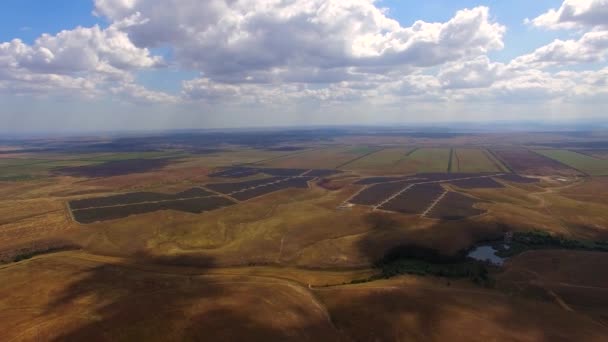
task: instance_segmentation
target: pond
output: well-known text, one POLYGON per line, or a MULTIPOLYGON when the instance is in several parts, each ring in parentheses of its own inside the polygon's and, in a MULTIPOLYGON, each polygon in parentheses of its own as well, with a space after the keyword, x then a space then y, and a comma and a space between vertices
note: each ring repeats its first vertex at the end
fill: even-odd
POLYGON ((504 263, 504 259, 496 255, 497 250, 493 247, 488 245, 484 245, 475 247, 470 253, 469 251, 468 257, 481 261, 487 261, 495 265, 501 265, 504 263))

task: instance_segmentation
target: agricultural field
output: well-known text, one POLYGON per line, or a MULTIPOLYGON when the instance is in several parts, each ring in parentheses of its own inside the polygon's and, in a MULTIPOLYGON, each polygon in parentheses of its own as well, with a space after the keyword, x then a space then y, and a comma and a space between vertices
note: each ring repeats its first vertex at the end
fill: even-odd
POLYGON ((608 175, 608 160, 601 159, 593 157, 573 151, 563 150, 534 150, 538 153, 574 168, 592 176, 604 176, 608 175))
POLYGON ((570 176, 581 175, 577 170, 573 169, 562 163, 527 149, 519 148, 511 148, 509 149, 493 149, 492 152, 507 167, 514 172, 523 174, 540 175, 557 175, 570 176))
MULTIPOLYGON (((280 136, 263 134, 139 139, 133 144, 91 141, 92 146, 55 141, 51 151, 3 154, 0 165, 32 177, 0 180, 0 294, 0 340, 35 340, 40 337, 58 340, 234 340, 440 340, 602 340, 606 334, 608 291, 603 275, 596 272, 608 263, 608 178, 579 172, 577 166, 537 153, 539 144, 518 148, 500 144, 505 137, 421 134, 357 137, 350 132, 341 137, 288 134, 280 136), (468 252, 484 243, 504 247, 506 232, 525 237, 512 243, 501 267, 470 258, 468 252), (231 143, 214 143, 223 138, 231 143)), ((554 144, 557 132, 541 142, 554 144)))
POLYGON ((382 149, 342 166, 342 169, 347 170, 351 170, 359 172, 380 173, 385 173, 389 174, 394 173, 401 173, 407 170, 401 169, 404 161, 413 149, 404 148, 388 148, 382 149))
POLYGON ((317 149, 294 153, 287 156, 256 163, 256 166, 276 168, 290 168, 313 169, 339 169, 365 156, 375 152, 381 148, 345 146, 335 146, 333 147, 322 147, 317 149))
POLYGON ((482 173, 486 172, 490 173, 503 172, 508 172, 508 170, 486 150, 482 149, 462 148, 455 148, 452 155, 450 171, 454 173, 482 173))
POLYGON ((608 159, 608 149, 594 149, 590 150, 576 150, 576 152, 584 154, 595 158, 604 159, 608 159))
POLYGON ((415 150, 399 163, 399 169, 405 174, 430 173, 436 173, 447 172, 449 166, 449 162, 451 151, 449 148, 421 148, 415 150))

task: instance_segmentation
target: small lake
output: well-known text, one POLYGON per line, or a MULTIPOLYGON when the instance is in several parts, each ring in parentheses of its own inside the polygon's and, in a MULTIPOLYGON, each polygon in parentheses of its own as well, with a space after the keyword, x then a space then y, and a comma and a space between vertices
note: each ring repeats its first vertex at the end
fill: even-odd
POLYGON ((484 245, 482 246, 478 246, 470 252, 469 251, 468 257, 481 261, 488 261, 495 265, 503 265, 505 259, 496 255, 497 250, 493 246, 484 245))

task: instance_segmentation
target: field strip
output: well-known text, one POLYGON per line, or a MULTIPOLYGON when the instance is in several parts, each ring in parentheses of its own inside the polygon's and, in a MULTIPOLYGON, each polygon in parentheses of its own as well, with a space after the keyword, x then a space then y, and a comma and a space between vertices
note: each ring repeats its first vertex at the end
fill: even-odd
POLYGON ((180 198, 167 200, 151 201, 138 202, 134 203, 129 203, 114 205, 106 206, 88 207, 86 208, 72 209, 72 211, 77 211, 95 209, 111 208, 118 207, 123 207, 142 204, 149 204, 169 202, 178 201, 184 201, 194 199, 212 198, 217 197, 222 197, 224 196, 214 195, 209 195, 207 196, 203 196, 184 198, 180 198))
POLYGON ((455 149, 454 148, 450 148, 450 152, 447 169, 447 173, 452 173, 452 166, 453 158, 455 153, 455 149))
POLYGON ((447 190, 445 190, 436 200, 432 202, 429 206, 421 215, 422 217, 426 217, 426 216, 442 199, 447 195, 449 191, 447 190))
POLYGON ((377 153, 386 149, 387 148, 382 148, 380 149, 375 151, 369 152, 353 159, 346 162, 335 167, 334 169, 338 169, 356 161, 371 155, 375 153, 377 153))
POLYGON ((269 161, 273 161, 279 159, 296 155, 320 150, 327 149, 331 147, 336 147, 334 146, 323 146, 325 147, 320 147, 311 149, 307 149, 300 151, 295 152, 269 158, 248 163, 236 164, 230 166, 239 166, 254 165, 267 162, 269 161))
POLYGON ((415 148, 414 148, 410 151, 405 154, 405 157, 409 157, 410 156, 415 152, 421 148, 417 147, 415 148))
POLYGON ((490 160, 490 161, 499 172, 507 172, 509 171, 507 167, 503 165, 500 164, 504 164, 498 160, 488 149, 483 149, 484 154, 485 154, 487 159, 490 160))
POLYGON ((315 169, 309 169, 309 170, 304 172, 297 176, 302 177, 309 173, 313 171, 315 169))
POLYGON ((410 184, 401 190, 383 201, 372 208, 372 210, 375 210, 394 199, 395 198, 413 187, 418 183, 414 183, 416 184, 410 184))
POLYGON ((517 174, 511 166, 503 159, 498 156, 493 150, 487 149, 488 152, 498 161, 511 173, 513 173, 517 174))
POLYGON ((527 151, 536 155, 540 157, 548 159, 556 162, 568 169, 574 170, 577 171, 586 176, 591 176, 590 174, 580 169, 576 168, 561 161, 545 155, 528 148, 526 148, 527 151))

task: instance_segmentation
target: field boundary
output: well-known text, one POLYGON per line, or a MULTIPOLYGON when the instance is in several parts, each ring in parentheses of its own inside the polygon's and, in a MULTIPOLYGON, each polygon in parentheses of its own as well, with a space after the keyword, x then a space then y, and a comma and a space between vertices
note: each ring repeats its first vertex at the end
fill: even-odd
POLYGON ((335 167, 333 168, 335 169, 339 169, 349 164, 366 157, 379 152, 380 152, 387 149, 385 148, 381 148, 381 149, 364 154, 346 162, 335 167))
MULTIPOLYGON (((547 158, 548 159, 556 162, 563 166, 563 167, 571 169, 579 172, 585 176, 590 177, 591 175, 586 172, 567 164, 559 160, 552 158, 541 153, 537 152, 534 150, 526 147, 525 149, 530 152, 534 154, 543 158, 547 158)), ((547 149, 550 150, 552 149, 547 149)))
POLYGON ((447 171, 448 175, 450 173, 452 173, 452 165, 454 154, 455 153, 454 148, 450 148, 450 153, 448 161, 447 171))
POLYGON ((500 161, 509 172, 517 174, 511 166, 504 160, 497 155, 493 150, 487 149, 487 150, 496 160, 500 161))
POLYGON ((486 156, 488 160, 490 160, 495 167, 496 167, 499 172, 512 172, 512 170, 509 170, 504 164, 504 163, 499 160, 486 148, 484 148, 483 151, 486 156))
POLYGON ((282 155, 269 158, 260 160, 254 162, 246 163, 239 163, 231 165, 230 164, 231 167, 240 166, 255 165, 266 162, 288 157, 309 152, 321 150, 329 148, 335 146, 324 146, 318 148, 308 149, 282 155))
POLYGON ((408 151, 405 155, 405 157, 409 157, 410 156, 415 152, 420 149, 420 147, 416 147, 414 148, 410 151, 408 151))

